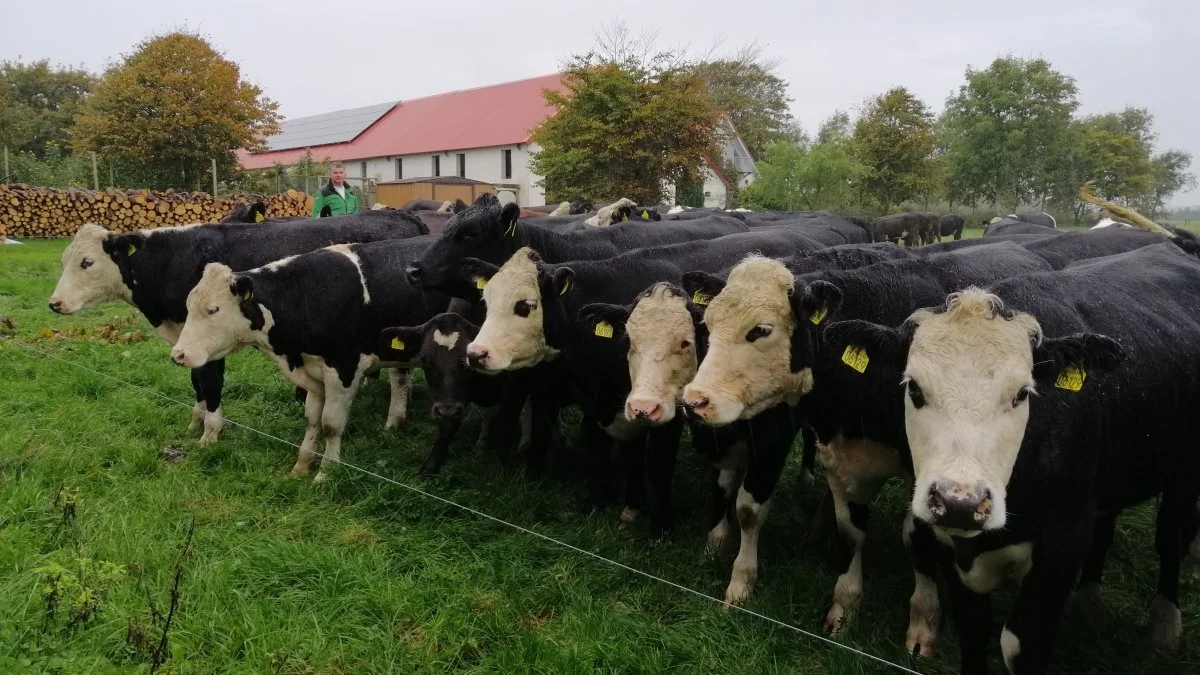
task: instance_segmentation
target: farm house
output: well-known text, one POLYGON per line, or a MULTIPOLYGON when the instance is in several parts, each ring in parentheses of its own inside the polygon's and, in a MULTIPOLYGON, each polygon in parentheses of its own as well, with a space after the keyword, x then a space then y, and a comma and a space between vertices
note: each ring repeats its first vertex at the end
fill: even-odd
MULTIPOLYGON (((559 74, 528 79, 292 119, 282 123, 279 133, 266 140, 268 151, 259 153, 237 152, 241 166, 249 171, 296 163, 309 151, 315 159, 345 162, 348 176, 381 183, 422 178, 455 177, 490 183, 501 202, 516 201, 524 205, 544 205, 545 191, 538 184, 541 178, 530 171, 530 160, 539 147, 530 141, 533 130, 553 111, 541 95, 544 89, 565 91, 559 74)), ((727 118, 721 123, 726 133, 725 160, 738 169, 738 176, 727 176, 714 165, 705 169, 704 206, 725 207, 729 186, 748 186, 756 176, 755 162, 727 118)))

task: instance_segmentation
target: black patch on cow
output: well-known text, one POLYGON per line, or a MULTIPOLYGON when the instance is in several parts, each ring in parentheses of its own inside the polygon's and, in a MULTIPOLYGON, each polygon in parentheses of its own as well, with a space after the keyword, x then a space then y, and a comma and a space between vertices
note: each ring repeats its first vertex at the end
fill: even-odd
POLYGON ((528 318, 534 309, 536 309, 536 301, 520 300, 514 304, 514 314, 523 318, 528 318))
POLYGON ((1082 368, 1086 371, 1110 371, 1120 366, 1126 357, 1125 351, 1118 341, 1103 335, 1083 333, 1078 333, 1070 336, 1055 338, 1045 338, 1033 349, 1034 365, 1033 372, 1035 379, 1041 382, 1053 382, 1065 367, 1072 366, 1082 368))

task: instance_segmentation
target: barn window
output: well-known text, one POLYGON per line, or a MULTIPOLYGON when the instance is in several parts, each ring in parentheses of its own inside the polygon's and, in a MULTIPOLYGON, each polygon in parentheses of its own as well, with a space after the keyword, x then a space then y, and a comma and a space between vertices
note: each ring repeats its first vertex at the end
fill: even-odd
POLYGON ((465 178, 466 174, 466 155, 462 153, 456 154, 457 166, 457 176, 465 178))
POLYGON ((434 155, 432 158, 432 176, 436 177, 440 176, 440 156, 434 155))
POLYGON ((361 175, 363 179, 367 178, 368 164, 366 161, 361 161, 361 175))
POLYGON ((512 152, 510 149, 502 150, 502 179, 512 179, 512 152))
POLYGON ((395 158, 395 179, 399 180, 403 178, 403 158, 395 158))

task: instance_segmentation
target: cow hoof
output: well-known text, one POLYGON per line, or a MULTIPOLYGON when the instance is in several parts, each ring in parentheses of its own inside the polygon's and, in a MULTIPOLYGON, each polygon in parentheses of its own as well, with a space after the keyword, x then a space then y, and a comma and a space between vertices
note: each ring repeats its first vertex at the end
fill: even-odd
POLYGON ((624 525, 634 524, 640 514, 640 510, 629 506, 625 506, 619 515, 619 522, 624 525))
POLYGON ((723 547, 728 535, 729 527, 728 519, 723 519, 708 532, 705 550, 705 555, 710 558, 717 556, 723 547))
POLYGON ((427 461, 420 466, 418 470, 418 474, 425 477, 436 475, 440 472, 442 465, 438 463, 427 461))
POLYGON ((744 605, 750 598, 753 588, 754 583, 748 580, 736 579, 731 581, 727 589, 724 598, 725 605, 744 605))
POLYGON ((407 418, 405 417, 388 419, 385 423, 384 428, 387 432, 396 429, 401 428, 407 425, 407 418))
POLYGON ((1148 629, 1148 637, 1153 644, 1161 649, 1172 651, 1177 650, 1182 636, 1182 622, 1180 609, 1171 602, 1157 595, 1152 602, 1150 610, 1150 623, 1148 629))
POLYGON ((923 620, 910 625, 906 635, 906 651, 913 656, 926 657, 931 657, 935 655, 936 629, 923 620))
POLYGON ((327 476, 323 470, 319 470, 312 482, 315 484, 325 483, 327 476))
POLYGON ((218 434, 206 431, 197 442, 197 445, 202 446, 207 446, 216 443, 218 439, 218 434))
POLYGON ((835 603, 828 612, 824 622, 824 632, 831 637, 836 637, 845 626, 848 619, 848 612, 840 605, 835 603))
POLYGON ((299 464, 296 464, 289 473, 290 476, 298 478, 308 476, 311 472, 311 467, 299 464))

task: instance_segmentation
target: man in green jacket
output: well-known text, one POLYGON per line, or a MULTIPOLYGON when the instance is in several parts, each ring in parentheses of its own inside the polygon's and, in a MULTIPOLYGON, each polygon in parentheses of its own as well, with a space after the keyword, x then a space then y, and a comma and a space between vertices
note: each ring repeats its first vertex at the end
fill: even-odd
POLYGON ((358 208, 358 196, 351 186, 345 183, 346 170, 342 162, 333 162, 330 169, 330 180, 323 188, 314 195, 312 217, 336 216, 356 212, 358 208))

